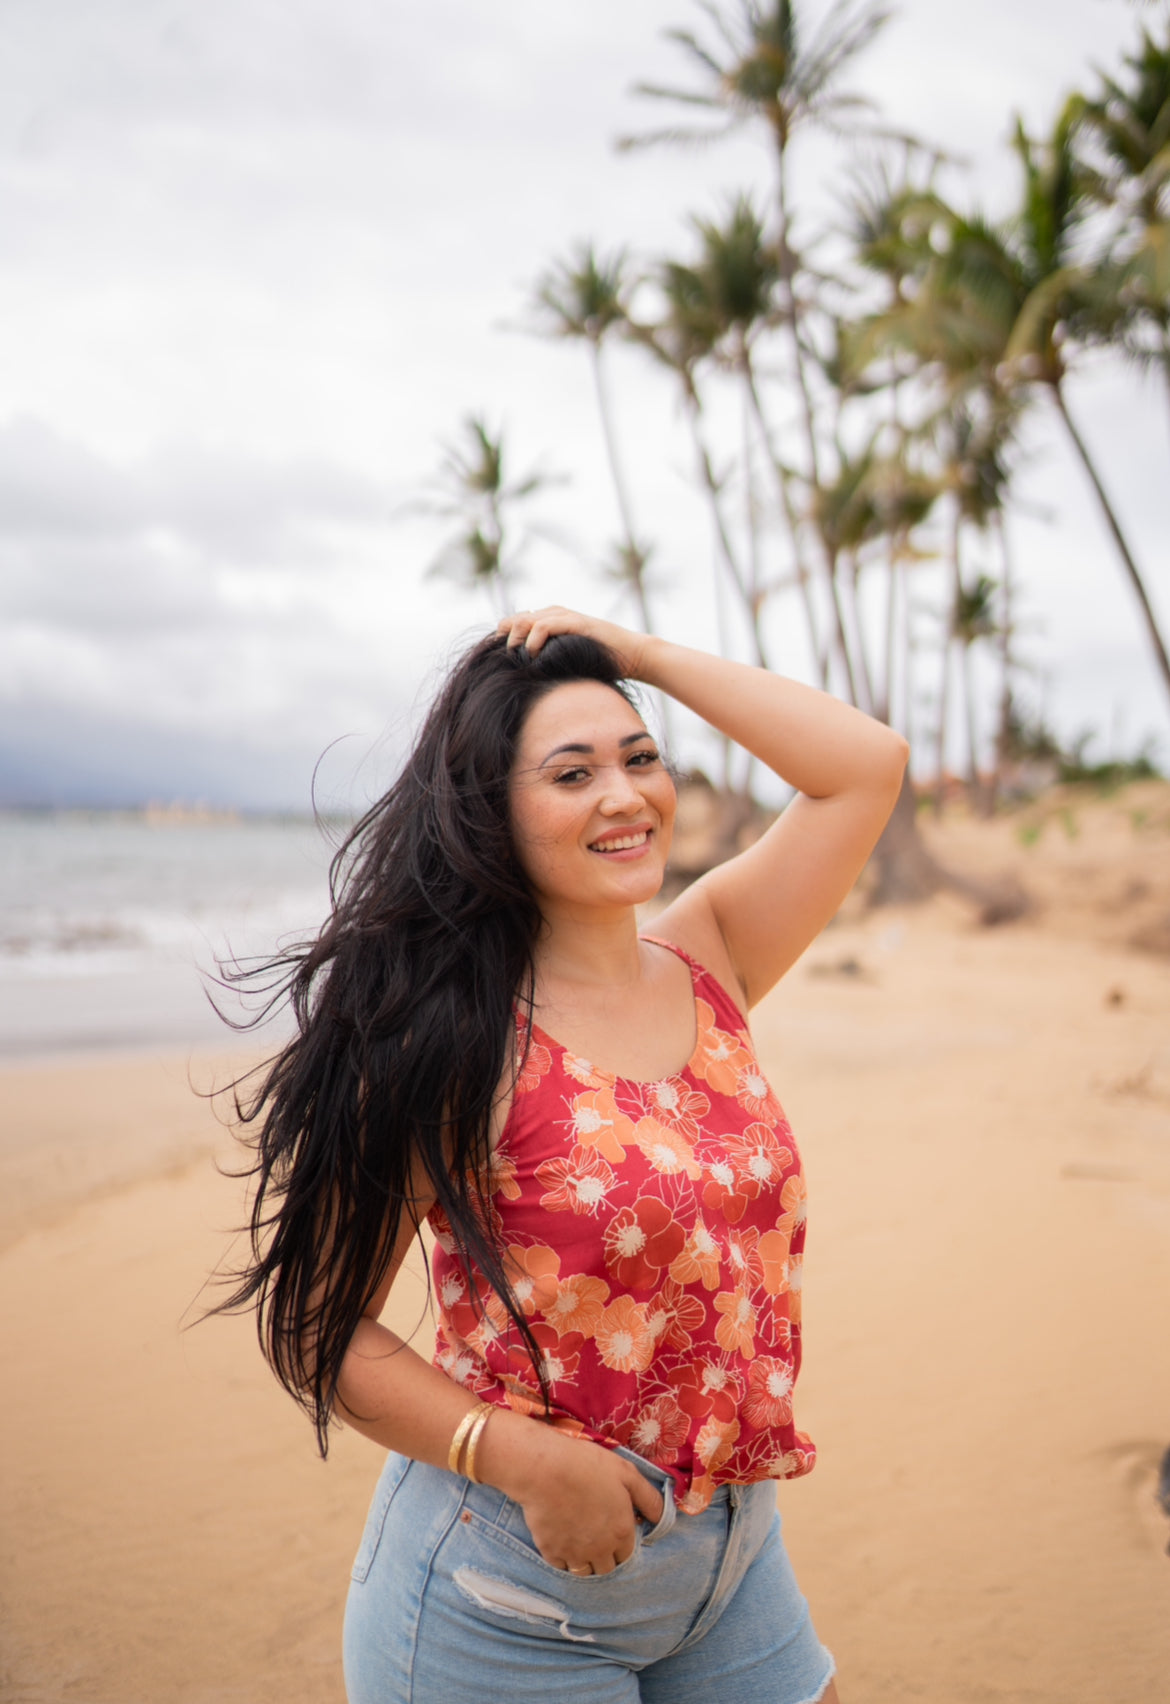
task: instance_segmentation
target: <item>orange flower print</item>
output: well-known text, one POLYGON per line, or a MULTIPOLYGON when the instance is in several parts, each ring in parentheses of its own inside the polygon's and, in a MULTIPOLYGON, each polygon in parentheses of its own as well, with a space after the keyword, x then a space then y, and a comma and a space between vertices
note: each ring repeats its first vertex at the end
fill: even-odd
POLYGON ((654 1169, 668 1175, 683 1172, 692 1180, 700 1178, 702 1169, 695 1157, 692 1145, 683 1135, 649 1116, 639 1120, 633 1131, 635 1141, 654 1169))
POLYGON ((455 1254, 455 1242, 448 1218, 444 1210, 437 1204, 431 1208, 426 1221, 440 1249, 450 1257, 455 1254))
POLYGON ((557 1281, 560 1265, 559 1256, 549 1247, 537 1244, 531 1247, 509 1246, 507 1270, 513 1293, 527 1316, 545 1309, 555 1298, 558 1286, 557 1281))
POLYGON ((766 1231, 759 1239, 758 1252, 762 1265, 762 1280, 764 1288, 769 1295, 778 1296, 787 1291, 789 1283, 789 1262, 790 1236, 783 1227, 766 1231))
POLYGON ((802 1312, 802 1275, 803 1258, 800 1254, 792 1256, 789 1268, 789 1315, 794 1326, 800 1324, 802 1312))
POLYGON ((729 1231, 727 1239, 727 1257, 729 1270, 738 1288, 754 1289, 763 1282, 764 1272, 763 1262, 759 1249, 759 1231, 754 1227, 749 1226, 742 1229, 729 1231))
POLYGON ((696 998, 696 1009, 698 1021, 698 1040, 694 1063, 694 1071, 720 1094, 733 1095, 736 1091, 741 1074, 752 1063, 751 1056, 737 1036, 716 1027, 714 1009, 704 1000, 696 998))
POLYGON ((586 1338, 592 1338, 610 1295, 609 1285, 602 1279, 577 1273, 560 1281, 555 1293, 543 1310, 545 1320, 560 1333, 575 1332, 586 1338))
POLYGON ((609 1086, 583 1093, 572 1100, 572 1125, 575 1138, 580 1145, 594 1149, 610 1161, 621 1163, 627 1155, 623 1140, 628 1143, 634 1140, 634 1122, 616 1107, 613 1087, 609 1086))
POLYGON ((503 1389, 508 1406, 514 1411, 533 1418, 539 1417, 543 1418, 545 1412, 543 1398, 534 1388, 515 1375, 503 1375, 499 1381, 503 1389))
POLYGON ((656 1396, 628 1428, 630 1435, 621 1441, 651 1462, 656 1462, 661 1467, 667 1467, 678 1455, 692 1424, 672 1396, 656 1396))
POLYGON ((527 1027, 518 1018, 517 1023, 517 1073, 515 1093, 519 1094, 534 1091, 551 1068, 552 1058, 550 1050, 530 1037, 527 1027))
MULTIPOLYGON (((580 1355, 585 1339, 578 1333, 559 1334, 549 1325, 538 1323, 531 1328, 541 1354, 541 1363, 549 1384, 568 1383, 574 1380, 578 1370, 580 1355)), ((521 1341, 510 1348, 509 1358, 519 1369, 519 1376, 528 1384, 537 1382, 526 1345, 521 1341)))
POLYGON ((681 1077, 675 1076, 650 1085, 647 1094, 651 1116, 692 1143, 700 1134, 701 1120, 711 1108, 709 1098, 700 1091, 690 1088, 681 1077))
POLYGON ((804 1224, 807 1217, 807 1187, 803 1176, 798 1173, 786 1179, 781 1192, 781 1203, 785 1211, 785 1217, 791 1215, 794 1228, 804 1224))
POLYGON ((724 1316, 717 1323, 715 1329, 716 1340, 722 1348, 731 1353, 738 1353, 746 1359, 751 1359, 755 1353, 754 1335, 757 1315, 746 1293, 738 1289, 733 1292, 724 1292, 714 1297, 715 1310, 724 1316))
POLYGON ((485 1311, 477 1320, 473 1328, 468 1331, 466 1339, 469 1346, 480 1358, 486 1361, 488 1353, 503 1334, 503 1327, 485 1311))
POLYGON ((667 1277, 648 1304, 650 1322, 656 1337, 683 1353, 689 1352, 693 1344, 692 1333, 701 1329, 706 1318, 704 1303, 684 1290, 672 1277, 667 1277))
POLYGON ((755 1361, 750 1371, 743 1413, 747 1422, 758 1429, 790 1424, 792 1417, 794 1375, 791 1366, 782 1360, 769 1357, 761 1357, 755 1361))
POLYGON ((563 1067, 569 1076, 591 1089, 598 1089, 605 1085, 605 1076, 595 1069, 591 1062, 573 1054, 566 1050, 562 1056, 563 1067))
POLYGON ((682 1251, 670 1264, 670 1276, 682 1285, 700 1281, 707 1290, 715 1290, 719 1284, 722 1253, 720 1246, 700 1216, 696 1221, 682 1251))
POLYGON ((603 1364, 618 1372, 644 1372, 654 1356, 655 1340, 644 1304, 635 1303, 630 1296, 619 1296, 606 1308, 594 1334, 594 1340, 603 1364))
POLYGON ((748 1204, 749 1197, 740 1190, 737 1174, 729 1160, 724 1159, 708 1162, 704 1168, 708 1177, 702 1193, 704 1205, 722 1215, 727 1222, 735 1224, 742 1218, 748 1204))
POLYGON ((773 1347, 784 1356, 792 1355, 793 1333, 789 1313, 789 1305, 786 1298, 776 1298, 771 1305, 771 1327, 769 1335, 773 1347))
POLYGON ((535 1176, 546 1189, 540 1200, 540 1205, 550 1211, 572 1211, 579 1214, 595 1213, 617 1180, 614 1172, 602 1157, 577 1143, 567 1157, 543 1162, 535 1168, 535 1176))
POLYGON ((483 1310, 476 1298, 465 1297, 454 1301, 448 1307, 444 1323, 448 1330, 448 1336, 457 1337, 461 1341, 469 1341, 478 1328, 483 1316, 483 1310))
POLYGON ((623 1423, 616 1432, 619 1441, 649 1460, 663 1466, 673 1463, 688 1434, 690 1421, 670 1396, 659 1396, 640 1411, 634 1419, 623 1423))
POLYGON ((504 1148, 496 1146, 490 1153, 484 1177, 484 1192, 489 1198, 501 1194, 508 1200, 520 1199, 522 1191, 517 1179, 517 1167, 504 1148))
POLYGON ((666 1382, 671 1386, 676 1400, 684 1412, 695 1418, 705 1419, 710 1416, 722 1421, 732 1421, 736 1412, 741 1389, 740 1381, 731 1369, 716 1359, 695 1359, 668 1373, 666 1382))
POLYGON ((784 1449, 778 1442, 775 1432, 764 1431, 755 1434, 748 1443, 735 1452, 728 1471, 737 1482, 754 1482, 764 1478, 785 1479, 807 1472, 812 1462, 804 1458, 804 1452, 798 1449, 784 1449))
POLYGON ((777 1121, 783 1118, 781 1107, 755 1059, 751 1057, 740 1073, 736 1088, 736 1099, 753 1118, 777 1121))
POLYGON ((466 1345, 456 1348, 450 1346, 437 1356, 437 1363, 448 1376, 465 1388, 474 1389, 477 1380, 484 1370, 483 1364, 466 1345))
POLYGON ((700 1514, 708 1507, 717 1488, 711 1474, 696 1474, 692 1479, 689 1489, 684 1495, 678 1505, 681 1512, 688 1515, 700 1514))
POLYGON ((752 1199, 763 1188, 778 1183, 786 1168, 792 1164, 793 1156, 790 1150, 781 1146, 774 1130, 763 1122, 752 1122, 741 1135, 724 1138, 727 1155, 736 1173, 740 1189, 752 1199))
POLYGON ((734 1419, 722 1420, 711 1418, 704 1423, 696 1439, 695 1454, 709 1473, 714 1473, 730 1456, 741 1429, 740 1422, 734 1419))
POLYGON ((606 1226, 604 1237, 606 1263, 617 1284, 627 1290, 648 1288, 657 1283, 662 1268, 667 1267, 682 1249, 686 1239, 686 1231, 674 1220, 668 1205, 654 1197, 640 1196, 631 1207, 621 1209, 606 1226))

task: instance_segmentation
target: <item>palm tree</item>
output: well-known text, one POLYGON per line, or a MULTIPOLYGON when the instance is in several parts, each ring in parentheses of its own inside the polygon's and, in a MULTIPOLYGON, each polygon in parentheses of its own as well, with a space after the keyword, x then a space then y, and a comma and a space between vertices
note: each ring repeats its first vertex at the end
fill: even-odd
MULTIPOLYGON (((795 579, 801 594, 811 650, 822 685, 827 681, 828 656, 819 634, 801 514, 806 505, 800 477, 780 456, 762 401, 754 354, 756 341, 776 323, 775 291, 780 271, 774 247, 766 240, 762 221, 748 196, 737 197, 723 222, 698 218, 693 221, 702 246, 694 271, 695 286, 702 294, 719 333, 718 352, 725 365, 740 377, 774 481, 779 505, 793 551, 795 579)), ((852 701, 857 702, 856 678, 843 618, 833 559, 827 558, 825 577, 839 659, 852 701)), ((755 587, 755 595, 761 604, 771 588, 755 587)))
POLYGON ((568 260, 555 263, 537 283, 534 303, 536 324, 547 336, 584 341, 589 350, 604 443, 619 514, 621 535, 611 557, 611 571, 628 587, 634 599, 645 632, 654 631, 645 579, 650 548, 636 536, 628 485, 619 452, 603 356, 604 342, 628 324, 630 285, 625 254, 621 250, 607 257, 599 255, 591 243, 582 243, 568 260))
POLYGON ((498 616, 514 605, 514 585, 525 540, 512 547, 510 540, 511 513, 515 506, 552 482, 548 475, 536 471, 512 483, 505 477, 506 460, 502 431, 493 432, 482 415, 467 415, 462 424, 462 440, 444 445, 440 470, 432 485, 435 495, 424 498, 422 506, 431 512, 458 520, 459 528, 431 564, 429 572, 446 576, 473 588, 481 587, 488 593, 498 616))
POLYGON ((999 632, 995 614, 997 583, 985 573, 980 572, 972 583, 964 585, 960 582, 951 618, 951 635, 959 644, 964 695, 967 744, 969 796, 978 806, 984 806, 978 766, 978 748, 976 706, 970 656, 972 646, 980 640, 993 637, 999 632))
POLYGON ((1073 144, 1080 106, 1067 102, 1044 146, 1037 145, 1017 123, 1014 143, 1023 171, 1023 191, 1015 219, 1000 227, 977 213, 965 215, 946 209, 945 239, 911 297, 870 320, 857 340, 856 358, 862 363, 894 350, 905 351, 939 376, 950 399, 976 387, 1003 406, 1019 407, 1027 391, 1036 388, 1048 396, 1093 489, 1137 600, 1160 672, 1170 692, 1170 659, 1140 572, 1112 501, 1067 402, 1066 380, 1088 322, 1107 310, 1102 274, 1080 254, 1081 229, 1092 204, 1073 144))
MULTIPOLYGON (((711 511, 718 558, 742 606, 747 621, 756 664, 768 667, 760 610, 734 545, 723 502, 725 479, 718 475, 702 428, 703 402, 698 369, 715 356, 721 329, 700 276, 690 267, 667 260, 659 263, 655 279, 662 299, 662 313, 653 322, 628 321, 628 334, 672 372, 679 384, 703 487, 711 511)), ((723 603, 716 584, 716 609, 722 613, 723 603)))
POLYGON ((1116 511, 1082 435, 1069 410, 1064 383, 1077 326, 1094 317, 1102 301, 1102 282, 1091 266, 1079 264, 1073 244, 1086 209, 1087 196, 1073 146, 1073 133, 1079 117, 1079 104, 1073 100, 1061 111, 1047 144, 1037 146, 1017 123, 1015 142, 1024 173, 1024 194, 1009 255, 1016 279, 1024 290, 1004 350, 1006 361, 1017 363, 1025 379, 1044 385, 1093 490, 1136 597, 1165 687, 1170 695, 1170 658, 1142 577, 1116 511))
POLYGON ((1079 139, 1082 167, 1089 192, 1102 209, 1108 226, 1100 266, 1110 282, 1111 317, 1099 316, 1097 324, 1081 326, 1084 335, 1114 341, 1142 360, 1156 359, 1170 388, 1170 39, 1159 43, 1143 28, 1139 51, 1123 61, 1131 75, 1126 82, 1102 75, 1096 96, 1079 102, 1079 139))
MULTIPOLYGON (((776 173, 775 234, 774 238, 776 315, 785 330, 799 402, 805 461, 804 478, 811 490, 821 485, 821 457, 808 354, 807 305, 802 295, 803 262, 794 242, 788 178, 788 150, 796 133, 817 125, 837 131, 862 125, 872 103, 839 87, 841 75, 887 21, 891 10, 867 0, 839 0, 807 40, 794 0, 740 0, 720 7, 711 0, 695 0, 710 26, 706 40, 693 30, 671 29, 664 34, 683 50, 701 78, 698 88, 641 82, 635 92, 710 115, 714 122, 678 125, 621 140, 619 146, 632 147, 664 142, 709 142, 748 124, 765 127, 772 145, 776 173)), ((839 658, 852 696, 856 699, 856 677, 844 632, 832 559, 826 559, 824 566, 839 658)), ((780 465, 769 437, 769 454, 774 466, 780 465)), ((790 482, 786 482, 785 507, 792 502, 790 482)))

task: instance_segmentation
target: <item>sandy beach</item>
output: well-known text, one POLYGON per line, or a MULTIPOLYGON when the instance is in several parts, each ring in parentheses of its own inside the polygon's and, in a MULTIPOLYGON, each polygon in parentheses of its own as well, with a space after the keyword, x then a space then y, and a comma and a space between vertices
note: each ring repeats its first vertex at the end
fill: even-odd
MULTIPOLYGON (((1102 801, 1058 796, 988 825, 956 817, 930 833, 941 854, 965 869, 1016 875, 1038 903, 1020 922, 981 929, 970 906, 945 895, 917 908, 868 914, 856 898, 755 1016, 756 1040, 805 1153, 812 1199, 806 1281, 806 1356, 797 1413, 821 1449, 815 1473, 778 1491, 790 1549, 822 1636, 838 1657, 842 1703, 1162 1704, 1170 1694, 1170 1528, 1153 1497, 1157 1465, 1170 1436, 1170 788, 1153 785, 1102 801)), ((342 1704, 340 1626, 348 1573, 381 1457, 365 1440, 339 1432, 327 1465, 317 1460, 310 1428, 265 1370, 249 1319, 194 1321, 241 1212, 241 1184, 216 1169, 234 1150, 212 1107, 191 1091, 229 1076, 234 1057, 165 1055, 43 1060, 0 1073, 0 1362, 3 1366, 0 1698, 19 1704, 342 1704)), ((389 1305, 395 1329, 428 1338, 422 1277, 405 1275, 389 1305)))

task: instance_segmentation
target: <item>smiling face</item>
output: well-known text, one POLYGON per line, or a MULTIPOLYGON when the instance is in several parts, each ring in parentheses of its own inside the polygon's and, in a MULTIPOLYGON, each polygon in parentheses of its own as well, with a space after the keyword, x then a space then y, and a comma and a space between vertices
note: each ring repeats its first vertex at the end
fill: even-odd
POLYGON ((575 681, 554 688, 536 702, 522 727, 510 784, 511 821, 518 856, 546 912, 551 905, 629 906, 652 898, 661 885, 675 815, 676 793, 655 741, 636 712, 616 690, 595 681, 575 681))

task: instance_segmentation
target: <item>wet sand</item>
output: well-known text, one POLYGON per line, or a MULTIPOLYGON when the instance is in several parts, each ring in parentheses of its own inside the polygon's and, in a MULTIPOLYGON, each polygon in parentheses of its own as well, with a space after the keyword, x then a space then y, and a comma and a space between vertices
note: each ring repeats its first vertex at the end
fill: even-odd
MULTIPOLYGON (((1127 839, 1104 807, 1030 841, 1014 827, 954 824, 941 838, 969 866, 1015 867, 1046 905, 1021 924, 983 931, 956 900, 865 917, 853 903, 756 1015, 757 1041, 804 1149, 812 1197, 806 1280, 806 1356, 797 1412, 821 1449, 816 1472, 779 1490, 790 1549, 822 1635, 838 1656, 843 1704, 935 1699, 947 1704, 1162 1704, 1170 1691, 1170 1527, 1153 1500, 1156 1463, 1170 1441, 1170 955, 1126 944, 1170 914, 1170 842, 1130 822, 1127 839)), ((241 1186, 214 1169, 232 1145, 189 1083, 226 1075, 224 1060, 88 1058, 0 1072, 3 1403, 0 1698, 23 1704, 342 1704, 339 1641, 346 1580, 380 1457, 368 1442, 339 1432, 327 1465, 317 1460, 309 1427, 263 1367, 250 1320, 215 1320, 183 1330, 241 1212, 241 1186)), ((390 1298, 395 1326, 426 1340, 423 1282, 416 1272, 390 1298)))

